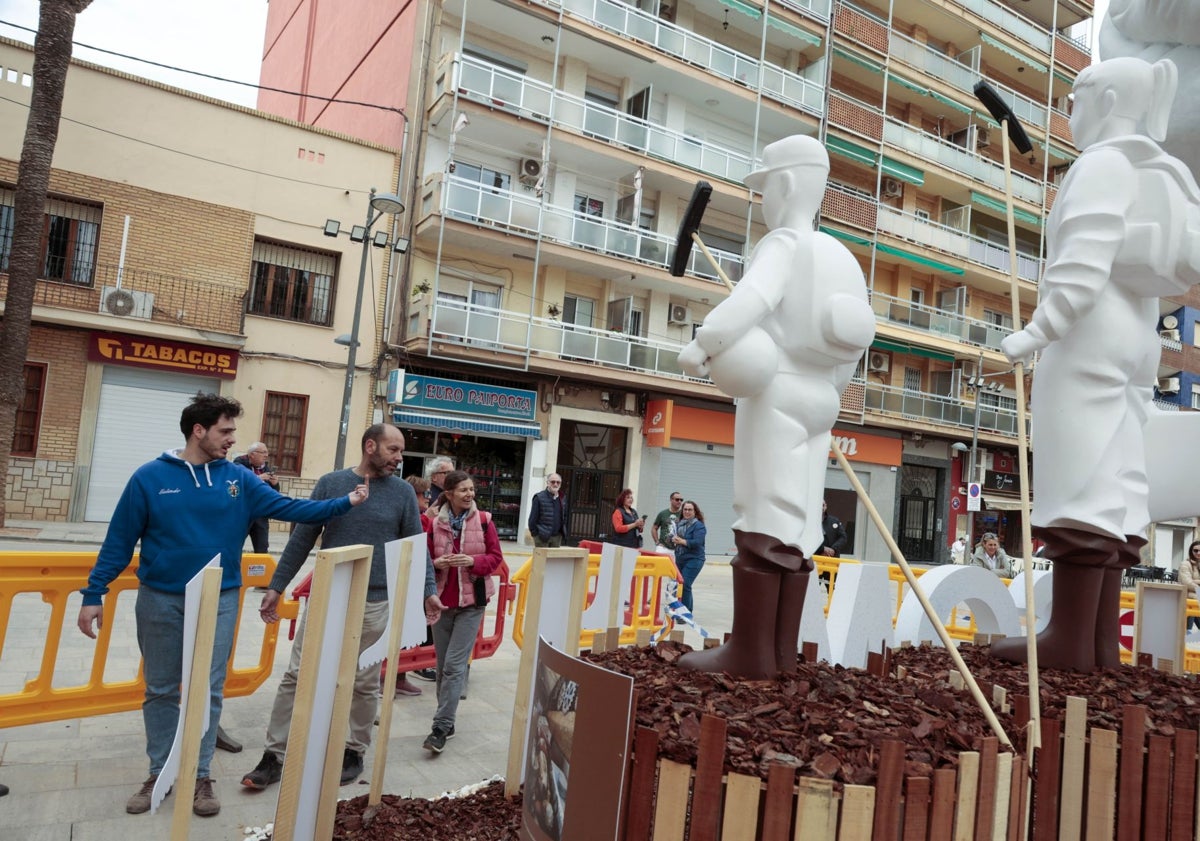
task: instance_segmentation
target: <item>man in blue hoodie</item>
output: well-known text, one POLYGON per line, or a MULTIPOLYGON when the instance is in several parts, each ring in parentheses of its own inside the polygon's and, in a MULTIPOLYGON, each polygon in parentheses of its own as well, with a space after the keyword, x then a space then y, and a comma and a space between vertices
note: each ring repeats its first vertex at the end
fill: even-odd
POLYGON ((183 620, 186 583, 215 556, 219 555, 223 574, 210 676, 210 725, 201 742, 193 807, 194 814, 205 817, 217 814, 221 806, 213 791, 210 768, 222 706, 224 681, 237 619, 243 545, 250 523, 259 516, 295 522, 322 522, 345 513, 368 497, 368 487, 361 483, 345 496, 322 501, 298 500, 283 496, 244 467, 226 460, 242 410, 238 400, 200 392, 181 413, 180 427, 186 441, 184 448, 167 452, 136 470, 122 493, 83 595, 77 626, 91 639, 102 624, 102 601, 109 584, 130 564, 135 547, 141 541, 137 575, 140 583, 135 609, 138 642, 143 659, 146 688, 143 713, 151 775, 127 803, 126 811, 135 815, 149 810, 152 789, 167 759, 177 729, 182 675, 183 620))

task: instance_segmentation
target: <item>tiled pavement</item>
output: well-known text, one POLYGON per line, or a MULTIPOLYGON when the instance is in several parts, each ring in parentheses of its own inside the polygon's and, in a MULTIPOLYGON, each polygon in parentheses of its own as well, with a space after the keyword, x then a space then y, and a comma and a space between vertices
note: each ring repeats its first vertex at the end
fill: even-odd
MULTIPOLYGON (((175 796, 170 796, 156 814, 126 815, 123 804, 145 778, 147 765, 140 711, 135 711, 0 730, 0 780, 12 789, 0 802, 0 841, 161 841, 169 837, 175 796)), ((414 680, 424 691, 421 696, 395 699, 384 792, 394 795, 434 796, 505 772, 519 649, 507 638, 495 655, 472 665, 468 699, 460 704, 455 738, 438 757, 420 749, 436 706, 432 683, 414 680)), ((264 730, 277 683, 286 666, 290 646, 281 633, 272 677, 250 697, 227 698, 222 719, 223 729, 246 746, 242 753, 215 752, 213 774, 223 810, 214 818, 192 818, 192 839, 243 839, 247 826, 260 826, 273 820, 278 785, 256 795, 241 789, 240 780, 260 759, 264 730)), ((12 622, 0 656, 0 694, 18 690, 41 657, 46 611, 31 599, 14 603, 12 622)), ((103 524, 12 523, 0 532, 0 551, 92 551, 103 537, 103 524)), ((729 566, 715 562, 706 567, 696 586, 697 616, 718 633, 728 630, 731 615, 729 566)), ((74 614, 68 609, 58 673, 86 667, 92 643, 74 629, 74 614)), ((137 653, 130 624, 125 643, 109 652, 116 676, 136 669, 137 653)), ((373 756, 369 752, 362 782, 342 787, 341 797, 357 796, 368 792, 373 756)), ((514 569, 528 549, 512 544, 504 547, 514 569)), ((252 612, 243 618, 243 634, 252 640, 259 618, 252 612)), ((272 533, 272 551, 277 554, 286 540, 286 534, 272 533)))

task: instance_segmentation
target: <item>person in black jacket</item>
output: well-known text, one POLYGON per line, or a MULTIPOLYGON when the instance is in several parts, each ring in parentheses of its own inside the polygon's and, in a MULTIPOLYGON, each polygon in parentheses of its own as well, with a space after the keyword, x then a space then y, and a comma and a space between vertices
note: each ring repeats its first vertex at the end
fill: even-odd
POLYGON ((848 539, 845 529, 839 518, 827 512, 827 504, 823 499, 822 506, 822 512, 823 546, 818 554, 828 557, 840 557, 840 553, 847 547, 848 539))
POLYGON ((546 488, 533 496, 528 523, 528 527, 533 538, 535 547, 560 547, 568 536, 567 504, 561 493, 562 480, 560 474, 552 473, 547 477, 546 488))

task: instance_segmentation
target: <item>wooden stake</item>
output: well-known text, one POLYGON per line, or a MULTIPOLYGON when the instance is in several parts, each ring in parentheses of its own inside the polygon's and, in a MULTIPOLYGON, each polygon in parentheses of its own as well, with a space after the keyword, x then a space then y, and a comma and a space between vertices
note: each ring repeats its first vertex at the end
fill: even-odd
POLYGON ((990 705, 959 653, 943 622, 932 606, 903 554, 834 437, 830 439, 831 449, 858 496, 901 569, 910 587, 936 630, 943 645, 962 677, 992 730, 1003 745, 1012 749, 1012 743, 1006 734, 990 705))
MULTIPOLYGON (((1031 727, 1028 738, 1027 760, 1032 768, 1035 750, 1040 746, 1040 701, 1033 578, 1030 493, 1029 452, 1025 421, 1026 413, 1025 374, 1023 361, 1014 365, 1018 447, 1018 455, 1022 546, 1026 608, 1026 626, 1028 683, 1030 702, 1031 727)), ((1022 325, 1020 307, 1020 289, 1016 243, 1011 161, 1009 144, 1006 139, 1002 144, 1005 173, 1006 213, 1010 269, 1010 289, 1012 324, 1022 325)), ((1003 120, 1000 127, 1002 138, 1007 138, 1008 120, 1003 120)))
POLYGON ((389 638, 386 653, 386 671, 383 689, 383 703, 380 711, 378 728, 375 738, 375 754, 367 808, 364 812, 363 820, 368 826, 381 802, 384 772, 386 767, 397 676, 397 660, 399 655, 402 629, 405 616, 405 603, 411 575, 413 547, 411 541, 402 541, 400 551, 394 597, 391 607, 389 638))

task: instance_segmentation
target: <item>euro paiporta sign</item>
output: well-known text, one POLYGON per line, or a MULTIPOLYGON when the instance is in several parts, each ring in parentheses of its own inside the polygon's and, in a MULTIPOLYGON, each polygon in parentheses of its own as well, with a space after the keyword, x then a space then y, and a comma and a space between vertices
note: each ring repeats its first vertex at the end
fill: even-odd
POLYGON ((970 482, 967 487, 967 511, 981 511, 982 490, 980 482, 970 482))

